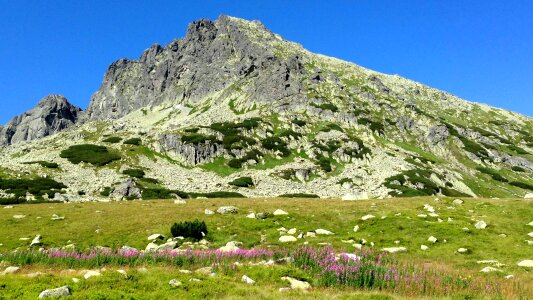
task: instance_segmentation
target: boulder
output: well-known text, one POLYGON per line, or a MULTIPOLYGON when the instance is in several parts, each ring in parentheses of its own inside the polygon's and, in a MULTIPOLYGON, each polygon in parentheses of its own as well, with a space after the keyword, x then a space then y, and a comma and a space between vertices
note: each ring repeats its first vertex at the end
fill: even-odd
POLYGON ((256 216, 257 219, 264 219, 268 218, 269 214, 270 213, 264 212, 259 212, 261 213, 257 213, 256 216))
POLYGON ((172 287, 178 287, 182 285, 182 282, 181 282, 176 279, 172 279, 169 281, 169 285, 172 287))
POLYGON ((293 242, 297 241, 297 238, 293 236, 288 235, 284 235, 279 238, 279 242, 285 243, 289 242, 293 242))
POLYGON ((496 272, 500 272, 500 270, 496 268, 488 266, 486 267, 479 271, 483 273, 496 272))
POLYGON ((425 245, 421 245, 420 249, 421 247, 421 251, 422 249, 424 251, 429 249, 429 247, 425 245))
POLYGON ((288 230, 287 233, 288 235, 292 235, 296 234, 297 230, 296 228, 292 228, 288 230))
POLYGON ((456 205, 460 205, 464 203, 464 201, 460 199, 456 199, 452 201, 452 204, 456 205))
POLYGON ((250 284, 251 285, 255 284, 255 281, 249 277, 245 275, 243 275, 241 279, 241 281, 247 284, 250 284))
POLYGON ((487 227, 487 223, 485 221, 481 220, 482 221, 478 221, 475 225, 476 228, 479 229, 485 229, 487 227))
POLYGON ((99 271, 91 271, 93 270, 86 272, 84 275, 84 277, 86 280, 92 277, 98 277, 102 275, 99 271))
POLYGON ((345 201, 365 200, 367 200, 369 199, 368 193, 364 192, 363 193, 355 194, 347 194, 343 195, 341 199, 345 201))
POLYGON ((460 248, 456 251, 459 253, 464 254, 469 252, 470 251, 466 248, 460 248))
POLYGON ((129 178, 125 180, 125 181, 118 185, 114 187, 113 191, 111 192, 111 196, 113 199, 122 200, 132 198, 140 198, 141 196, 141 191, 137 186, 135 182, 132 178, 129 178))
POLYGON ((318 229, 314 231, 316 232, 315 233, 318 235, 332 235, 335 234, 330 231, 323 229, 318 229))
POLYGON ((204 212, 206 216, 207 215, 213 215, 216 213, 214 211, 207 209, 206 208, 204 212))
POLYGON ((387 247, 389 248, 384 248, 381 250, 389 253, 394 253, 405 252, 408 250, 404 247, 387 247))
POLYGON ((237 247, 237 242, 231 241, 224 246, 219 248, 220 251, 225 252, 233 252, 239 250, 239 247, 237 247))
POLYGON ((533 268, 533 260, 522 260, 524 261, 520 261, 517 265, 521 267, 533 268))
POLYGON ((533 199, 533 193, 529 193, 525 195, 524 198, 527 199, 533 199))
POLYGON ((164 238, 165 237, 161 234, 154 234, 150 235, 147 239, 147 240, 152 241, 156 240, 160 239, 158 240, 163 240, 164 238))
POLYGON ((252 212, 252 213, 249 214, 245 217, 251 219, 256 219, 256 214, 252 212))
POLYGON ((175 199, 174 202, 174 204, 186 204, 187 202, 185 200, 181 199, 175 199))
POLYGON ((281 280, 288 281, 290 284, 290 288, 294 290, 301 290, 306 291, 311 289, 311 285, 307 282, 298 280, 290 277, 282 277, 281 280))
POLYGON ((29 247, 38 246, 42 245, 42 241, 41 243, 42 236, 41 235, 37 235, 32 241, 30 245, 31 246, 29 247))
POLYGON ((277 216, 284 215, 288 215, 288 213, 280 209, 276 209, 278 210, 274 211, 273 215, 277 216))
POLYGON ((238 208, 234 206, 223 206, 216 210, 220 214, 236 214, 238 212, 238 208))
POLYGON ((18 272, 19 272, 20 268, 19 267, 11 266, 12 267, 8 267, 0 274, 5 275, 10 274, 14 274, 18 272))
POLYGON ((357 225, 355 225, 353 229, 354 232, 359 232, 357 231, 361 228, 357 225))
POLYGON ((432 236, 431 235, 428 239, 428 241, 432 243, 436 243, 438 240, 436 237, 432 236))
POLYGON ((375 216, 373 215, 370 214, 366 215, 362 217, 361 216, 361 220, 365 221, 371 219, 375 218, 375 216))
POLYGON ((67 297, 71 295, 71 290, 68 286, 64 286, 62 287, 53 289, 49 289, 44 291, 40 293, 38 297, 39 299, 46 298, 60 298, 67 297))
POLYGON ((51 220, 53 221, 64 220, 65 218, 64 216, 60 216, 56 214, 53 214, 51 220))

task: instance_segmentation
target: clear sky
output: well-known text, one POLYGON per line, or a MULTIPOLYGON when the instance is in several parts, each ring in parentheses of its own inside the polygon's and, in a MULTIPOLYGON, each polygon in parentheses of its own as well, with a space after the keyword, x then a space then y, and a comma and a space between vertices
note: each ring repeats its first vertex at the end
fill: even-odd
POLYGON ((137 59, 146 48, 155 43, 165 44, 176 38, 183 37, 189 22, 201 18, 215 19, 221 14, 244 18, 261 20, 269 29, 292 41, 298 42, 311 51, 343 59, 383 73, 397 74, 449 92, 466 99, 508 109, 533 117, 533 1, 522 0, 401 0, 344 0, 315 1, 309 0, 230 1, 226 0, 177 1, 149 0, 93 0, 89 1, 55 0, 0 0, 0 124, 5 124, 11 117, 33 107, 43 96, 53 93, 63 94, 74 104, 86 109, 91 95, 98 89, 109 64, 122 57, 137 59))

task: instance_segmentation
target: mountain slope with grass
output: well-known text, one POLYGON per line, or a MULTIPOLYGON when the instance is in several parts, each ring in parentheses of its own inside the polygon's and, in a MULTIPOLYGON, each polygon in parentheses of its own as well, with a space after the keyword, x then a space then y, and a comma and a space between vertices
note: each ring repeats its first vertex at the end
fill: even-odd
POLYGON ((95 93, 86 111, 80 113, 70 124, 11 145, 0 149, 0 197, 4 203, 28 200, 83 201, 87 200, 192 197, 253 197, 282 195, 357 199, 399 196, 403 197, 432 195, 486 197, 523 197, 533 192, 533 120, 523 115, 460 99, 450 94, 398 76, 381 74, 344 61, 312 53, 268 30, 259 22, 222 16, 215 21, 199 20, 190 25, 184 38, 175 40, 166 46, 153 45, 136 60, 122 59, 112 64, 106 72, 101 88, 95 93), (6 183, 45 177, 67 187, 59 191, 52 185, 37 191, 11 186, 6 183))

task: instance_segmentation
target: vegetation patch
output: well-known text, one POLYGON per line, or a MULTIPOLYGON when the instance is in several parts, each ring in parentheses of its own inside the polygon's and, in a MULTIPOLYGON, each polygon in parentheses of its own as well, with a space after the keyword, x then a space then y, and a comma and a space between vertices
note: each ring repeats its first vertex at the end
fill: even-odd
POLYGON ((68 159, 71 163, 75 164, 79 164, 81 162, 86 162, 92 164, 96 166, 103 166, 121 158, 119 154, 110 152, 106 147, 97 145, 87 144, 77 145, 71 146, 60 153, 60 157, 68 159))
POLYGON ((230 185, 236 186, 239 187, 253 187, 254 185, 253 179, 250 177, 240 177, 228 183, 230 185))
POLYGON ((123 144, 128 145, 132 145, 137 146, 141 145, 142 141, 140 138, 131 138, 129 139, 124 141, 123 144))
POLYGON ((47 194, 49 198, 53 198, 56 192, 61 192, 62 189, 67 188, 67 186, 61 183, 49 178, 43 178, 39 177, 32 179, 10 179, 0 178, 0 190, 2 190, 6 193, 15 195, 11 198, 18 199, 25 199, 27 193, 34 195, 38 200, 43 200, 42 195, 47 194))
POLYGON ((208 141, 214 143, 215 143, 219 142, 214 135, 209 135, 209 136, 201 134, 195 133, 191 133, 193 134, 183 135, 180 140, 184 143, 189 144, 193 144, 197 145, 198 144, 205 143, 208 141))
POLYGON ((357 121, 358 124, 368 126, 371 131, 376 132, 379 134, 384 134, 385 129, 383 124, 380 122, 371 120, 367 118, 358 118, 357 121))
POLYGON ((22 164, 38 164, 42 166, 43 167, 52 169, 56 169, 60 166, 56 163, 44 161, 34 161, 32 162, 25 162, 22 164))
POLYGON ((299 193, 292 193, 290 194, 285 194, 277 196, 280 198, 320 198, 319 196, 315 194, 299 193))
POLYGON ((404 197, 413 197, 435 195, 439 193, 453 195, 458 194, 468 196, 452 189, 448 187, 440 187, 428 178, 432 176, 432 171, 421 169, 415 169, 413 170, 406 171, 399 174, 385 179, 384 186, 394 191, 388 193, 393 196, 404 197))
POLYGON ((110 137, 109 137, 102 140, 102 142, 115 144, 121 142, 122 140, 122 138, 114 136, 110 137))
POLYGON ((491 176, 494 180, 502 182, 508 182, 508 180, 499 174, 499 171, 492 169, 484 167, 477 167, 476 170, 478 170, 480 172, 491 176))
POLYGON ((522 148, 515 145, 508 145, 507 147, 511 150, 517 153, 518 154, 526 155, 530 153, 529 152, 522 148))
POLYGON ((251 130, 258 127, 261 121, 261 118, 250 118, 237 123, 228 122, 218 123, 214 123, 209 126, 210 129, 217 131, 225 135, 236 135, 242 130, 251 130))
POLYGON ((142 178, 145 176, 145 172, 141 169, 127 169, 122 172, 122 173, 131 177, 138 178, 142 178))
POLYGON ((234 169, 238 169, 242 168, 243 164, 250 160, 253 160, 257 162, 263 157, 263 155, 260 151, 256 149, 253 149, 248 152, 247 153, 244 157, 232 159, 228 161, 228 166, 234 169))
POLYGON ((310 105, 321 109, 324 110, 328 110, 334 112, 338 112, 338 110, 339 110, 337 106, 331 103, 325 103, 319 104, 315 103, 311 103, 310 105))
POLYGON ((100 195, 105 197, 109 197, 111 193, 111 187, 105 187, 100 193, 100 195))
POLYGON ((509 184, 520 188, 528 190, 533 191, 533 186, 532 184, 516 181, 510 181, 509 184))
POLYGON ((291 153, 287 146, 287 143, 285 142, 280 138, 276 136, 272 137, 268 137, 261 142, 262 143, 262 147, 268 150, 280 152, 282 157, 286 157, 290 155, 291 153))
POLYGON ((194 240, 200 240, 209 233, 206 225, 204 221, 201 221, 197 219, 193 221, 187 221, 173 224, 170 230, 173 237, 177 237, 190 238, 194 240))

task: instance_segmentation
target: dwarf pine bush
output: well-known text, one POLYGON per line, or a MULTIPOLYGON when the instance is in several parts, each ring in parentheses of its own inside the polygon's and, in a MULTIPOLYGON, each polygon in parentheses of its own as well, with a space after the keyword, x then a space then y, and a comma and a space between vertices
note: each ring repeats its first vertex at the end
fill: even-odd
POLYGON ((201 240, 206 234, 207 236, 208 231, 207 227, 204 221, 201 221, 197 219, 193 221, 187 221, 178 223, 174 223, 171 228, 171 233, 173 237, 178 237, 180 236, 186 238, 191 238, 195 240, 201 240))

